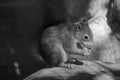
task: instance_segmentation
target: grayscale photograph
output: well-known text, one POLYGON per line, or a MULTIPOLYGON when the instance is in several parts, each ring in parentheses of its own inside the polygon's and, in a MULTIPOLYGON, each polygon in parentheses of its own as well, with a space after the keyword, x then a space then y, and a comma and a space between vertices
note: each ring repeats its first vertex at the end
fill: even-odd
POLYGON ((0 80, 120 80, 120 0, 0 0, 0 80))

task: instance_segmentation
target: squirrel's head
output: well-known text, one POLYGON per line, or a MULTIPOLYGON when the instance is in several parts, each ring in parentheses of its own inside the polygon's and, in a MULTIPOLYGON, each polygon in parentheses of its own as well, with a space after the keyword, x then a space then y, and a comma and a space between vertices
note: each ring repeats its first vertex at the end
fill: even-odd
POLYGON ((81 19, 81 20, 75 23, 71 24, 70 28, 71 30, 70 29, 71 33, 71 34, 73 37, 75 39, 79 42, 84 42, 82 41, 87 42, 93 41, 93 35, 90 28, 89 27, 87 19, 81 19))
POLYGON ((81 49, 81 51, 86 53, 87 51, 91 51, 93 46, 93 35, 91 29, 89 27, 87 19, 81 19, 81 20, 75 23, 71 24, 72 25, 68 27, 70 27, 70 32, 71 34, 77 49, 81 49))

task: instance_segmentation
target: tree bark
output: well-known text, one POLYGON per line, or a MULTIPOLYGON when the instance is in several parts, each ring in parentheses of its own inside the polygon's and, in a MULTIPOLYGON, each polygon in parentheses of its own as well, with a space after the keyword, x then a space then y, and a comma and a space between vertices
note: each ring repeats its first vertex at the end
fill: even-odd
POLYGON ((98 65, 93 62, 90 62, 89 65, 75 65, 73 69, 63 68, 58 67, 50 68, 43 69, 36 72, 32 74, 23 80, 101 80, 99 79, 104 80, 114 80, 114 78, 113 78, 111 73, 107 70, 104 69, 104 71, 102 71, 103 69, 104 68, 98 65))

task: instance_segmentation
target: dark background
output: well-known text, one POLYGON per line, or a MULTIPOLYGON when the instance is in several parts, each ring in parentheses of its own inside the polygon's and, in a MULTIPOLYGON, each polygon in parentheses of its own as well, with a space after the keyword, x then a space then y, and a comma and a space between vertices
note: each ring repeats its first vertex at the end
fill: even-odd
POLYGON ((79 17, 79 18, 85 14, 85 9, 86 11, 89 2, 86 0, 66 0, 66 3, 65 0, 0 0, 0 80, 21 80, 34 72, 38 70, 46 67, 45 63, 43 61, 40 57, 40 55, 38 59, 35 55, 38 54, 40 54, 39 47, 39 38, 41 33, 43 29, 49 26, 58 24, 66 21, 68 16, 71 15, 74 17, 79 17), (18 69, 20 70, 20 74, 18 75, 16 72, 17 66, 16 68, 14 63, 15 63, 16 61, 19 65, 18 69), (72 5, 72 9, 71 7, 72 5))

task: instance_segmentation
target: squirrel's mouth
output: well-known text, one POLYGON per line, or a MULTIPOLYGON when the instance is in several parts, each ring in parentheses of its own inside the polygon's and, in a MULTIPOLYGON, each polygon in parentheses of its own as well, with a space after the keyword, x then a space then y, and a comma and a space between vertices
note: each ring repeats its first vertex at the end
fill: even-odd
POLYGON ((76 43, 78 49, 81 49, 81 55, 86 56, 86 55, 90 55, 92 51, 92 45, 88 45, 79 43, 76 43))

